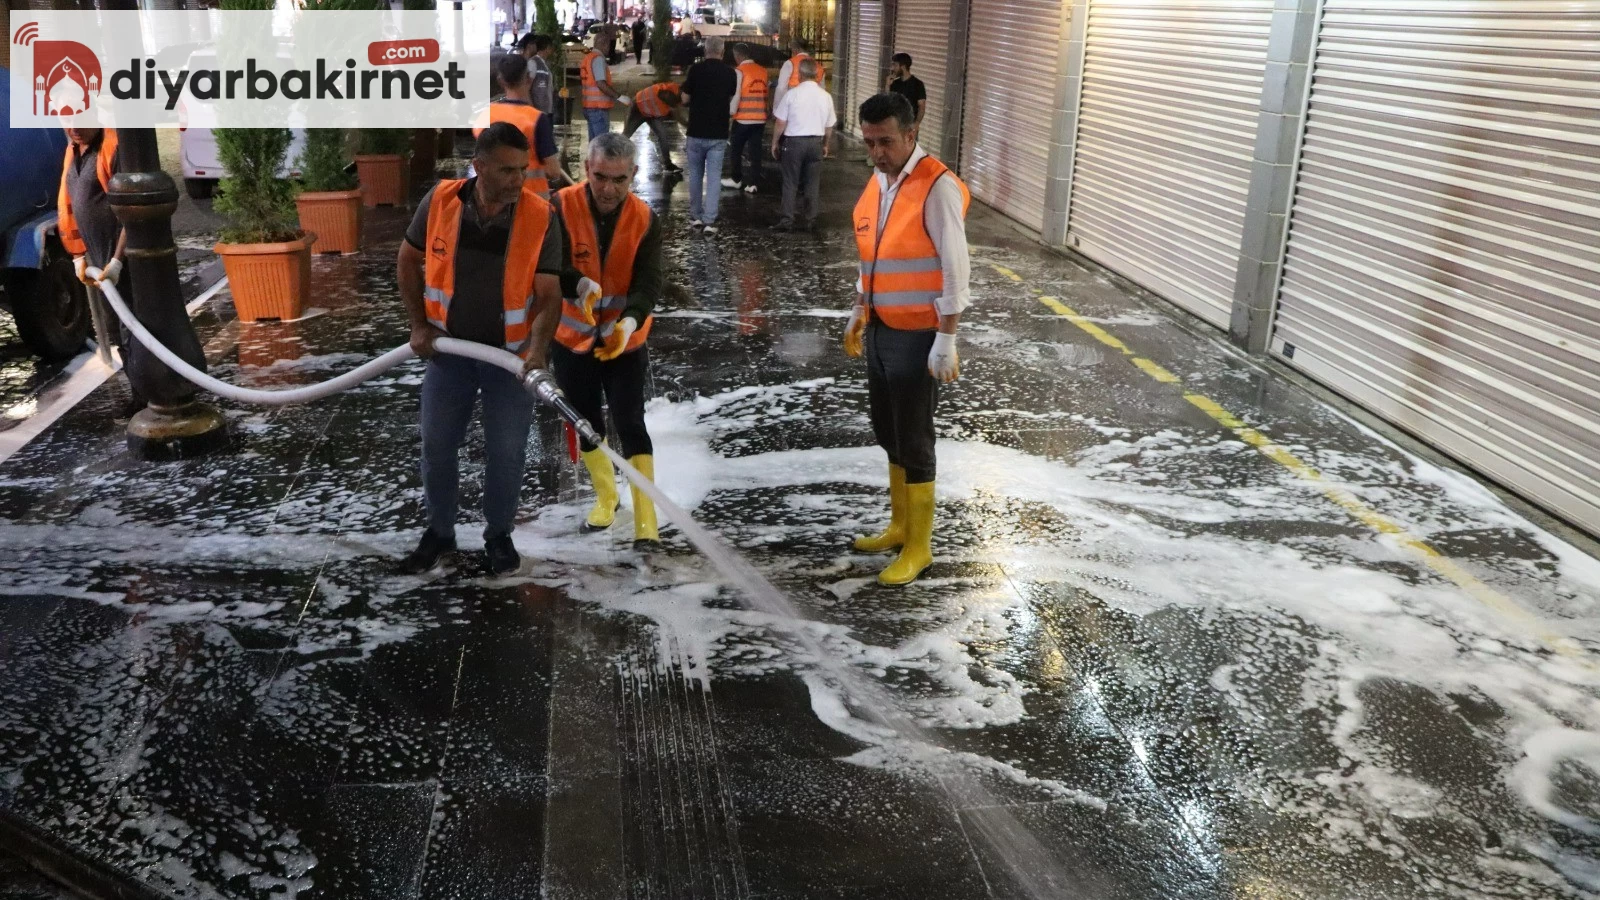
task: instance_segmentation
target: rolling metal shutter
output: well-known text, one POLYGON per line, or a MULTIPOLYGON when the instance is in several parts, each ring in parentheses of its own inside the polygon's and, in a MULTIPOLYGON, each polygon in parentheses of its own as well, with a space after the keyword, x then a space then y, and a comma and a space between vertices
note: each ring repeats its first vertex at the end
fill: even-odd
POLYGON ((1324 13, 1273 348, 1306 372, 1592 532, 1600 533, 1600 54, 1595 53, 1600 0, 1383 0, 1328 0, 1324 13))
POLYGON ((919 135, 919 144, 932 155, 939 156, 943 134, 942 127, 946 105, 945 94, 952 12, 951 0, 900 0, 895 19, 894 50, 911 54, 913 61, 912 73, 924 83, 927 91, 926 111, 919 135))
POLYGON ((1212 323, 1225 328, 1228 324, 1243 233, 1274 0, 1090 0, 1085 65, 1068 236, 1069 245, 1212 323))
POLYGON ((853 5, 851 20, 851 57, 849 69, 849 82, 843 124, 849 133, 860 135, 860 124, 856 111, 862 102, 879 91, 883 74, 881 63, 882 48, 883 5, 881 0, 858 2, 853 5))
POLYGON ((1063 12, 1060 0, 971 0, 968 61, 959 173, 975 197, 1034 230, 1043 227, 1047 172, 1055 104, 1057 59, 1063 12))

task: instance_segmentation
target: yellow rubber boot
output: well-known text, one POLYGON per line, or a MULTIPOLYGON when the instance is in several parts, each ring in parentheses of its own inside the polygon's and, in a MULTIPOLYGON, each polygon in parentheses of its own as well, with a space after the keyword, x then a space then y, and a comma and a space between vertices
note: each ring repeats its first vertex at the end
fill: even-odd
MULTIPOLYGON (((635 536, 635 542, 643 541, 655 543, 659 542, 658 526, 656 512, 653 502, 642 490, 635 486, 630 489, 633 505, 635 536)), ((654 482, 655 474, 652 455, 640 454, 629 459, 630 464, 647 478, 654 482)))
POLYGON ((593 531, 606 529, 613 523, 619 500, 615 471, 610 460, 599 447, 582 453, 582 460, 589 473, 596 495, 595 505, 588 515, 584 530, 593 531))
POLYGON ((913 582, 932 563, 931 540, 934 511, 934 482, 906 484, 906 518, 904 543, 898 556, 879 576, 879 582, 888 585, 903 585, 913 582))
POLYGON ((891 519, 885 530, 878 535, 856 537, 853 545, 856 550, 863 552, 885 552, 900 547, 905 539, 906 494, 905 471, 903 467, 891 464, 889 468, 891 519))

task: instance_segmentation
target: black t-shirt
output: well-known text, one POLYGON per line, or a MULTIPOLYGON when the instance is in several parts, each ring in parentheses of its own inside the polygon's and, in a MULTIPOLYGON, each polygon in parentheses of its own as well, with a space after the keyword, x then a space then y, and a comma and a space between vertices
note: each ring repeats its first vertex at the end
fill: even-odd
MULTIPOLYGON (((506 205, 492 220, 481 220, 476 208, 475 179, 469 179, 459 193, 463 204, 455 265, 455 284, 445 329, 452 337, 498 347, 505 344, 502 287, 515 204, 506 205)), ((538 274, 560 275, 563 258, 562 228, 556 215, 552 214, 537 266, 538 274)), ((430 252, 427 243, 427 229, 433 194, 432 188, 421 202, 405 235, 407 241, 425 254, 430 252)))
POLYGON ((681 88, 689 101, 689 114, 688 137, 718 140, 726 140, 729 134, 730 104, 737 90, 737 78, 735 70, 720 59, 707 59, 692 65, 681 88))
POLYGON ((915 113, 919 102, 927 99, 927 94, 923 82, 914 75, 909 75, 902 79, 895 79, 891 81, 889 88, 891 93, 897 93, 905 97, 911 104, 915 113))

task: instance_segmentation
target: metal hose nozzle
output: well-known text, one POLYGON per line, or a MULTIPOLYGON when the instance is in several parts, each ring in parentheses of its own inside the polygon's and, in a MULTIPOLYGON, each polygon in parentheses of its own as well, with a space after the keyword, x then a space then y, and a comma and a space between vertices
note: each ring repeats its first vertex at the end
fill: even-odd
POLYGON ((546 369, 531 369, 523 376, 523 384, 537 399, 553 409, 572 426, 586 443, 597 446, 603 443, 604 439, 598 434, 584 417, 575 410, 557 385, 552 375, 546 369))

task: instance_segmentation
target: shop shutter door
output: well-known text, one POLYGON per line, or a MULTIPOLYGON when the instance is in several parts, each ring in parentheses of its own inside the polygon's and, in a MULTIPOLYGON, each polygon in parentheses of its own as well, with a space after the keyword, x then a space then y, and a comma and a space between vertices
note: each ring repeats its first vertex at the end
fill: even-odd
POLYGON ((972 0, 959 173, 975 197, 1034 230, 1043 227, 1046 177, 1053 112, 1062 10, 1060 0, 972 0))
POLYGON ((946 107, 945 94, 952 10, 951 0, 900 0, 894 25, 894 48, 896 52, 905 52, 913 57, 912 73, 924 83, 928 94, 925 116, 919 134, 919 144, 932 155, 939 156, 943 134, 942 127, 946 107))
POLYGON ((1446 4, 1424 0, 1328 0, 1313 75, 1313 89, 1273 347, 1295 365, 1423 438, 1593 532, 1600 532, 1600 55, 1595 51, 1600 0, 1479 0, 1446 4))
POLYGON ((874 2, 857 2, 852 13, 852 50, 846 106, 844 111, 845 129, 851 133, 860 135, 859 118, 856 113, 861 103, 878 91, 884 74, 881 67, 882 48, 883 4, 874 0, 874 2))
POLYGON ((1069 226, 1069 245, 1214 324, 1227 327, 1243 232, 1274 0, 1090 0, 1084 76, 1069 226))

